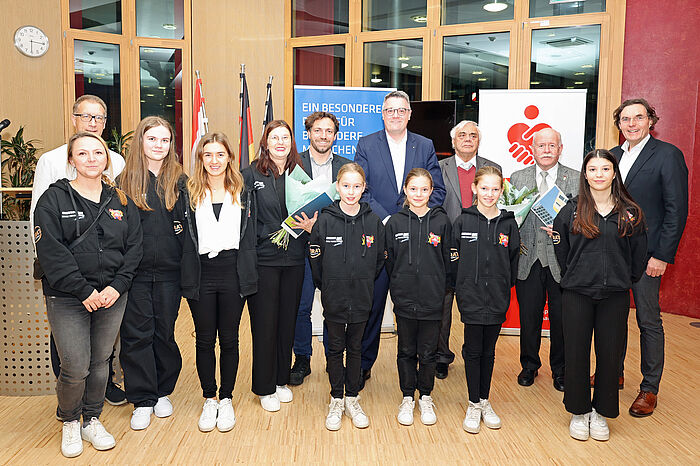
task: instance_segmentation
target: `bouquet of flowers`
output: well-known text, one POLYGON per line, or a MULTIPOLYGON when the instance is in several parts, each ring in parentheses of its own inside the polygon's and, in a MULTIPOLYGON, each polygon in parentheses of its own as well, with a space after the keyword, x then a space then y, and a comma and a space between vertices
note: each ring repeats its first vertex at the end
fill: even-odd
POLYGON ((538 192, 537 188, 533 188, 529 190, 525 187, 518 190, 507 180, 504 180, 504 187, 503 192, 498 202, 498 207, 514 213, 516 221, 520 228, 523 222, 537 198, 538 192))
POLYGON ((332 203, 337 196, 336 185, 325 178, 319 178, 313 181, 300 166, 298 164, 291 173, 285 173, 285 203, 289 216, 281 223, 281 228, 270 235, 272 243, 287 250, 290 235, 296 238, 302 233, 301 229, 296 227, 295 217, 305 212, 309 218, 313 217, 314 212, 332 203))

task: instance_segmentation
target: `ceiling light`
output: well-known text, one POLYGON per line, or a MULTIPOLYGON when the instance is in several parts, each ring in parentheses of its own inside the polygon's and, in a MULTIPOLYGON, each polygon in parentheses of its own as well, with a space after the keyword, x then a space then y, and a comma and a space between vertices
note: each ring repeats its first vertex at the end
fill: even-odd
POLYGON ((410 57, 406 56, 401 56, 397 58, 400 61, 406 61, 410 60, 410 57))
POLYGON ((382 82, 382 79, 378 77, 374 78, 372 78, 371 81, 373 83, 378 83, 382 82))
POLYGON ((481 71, 472 71, 472 74, 475 75, 480 75, 484 73, 481 71))
POLYGON ((483 6, 483 9, 489 12, 493 13, 502 11, 506 9, 508 5, 506 3, 502 3, 497 0, 494 0, 493 3, 488 3, 483 6))
POLYGON ((581 68, 593 68, 593 65, 591 64, 584 64, 586 65, 581 65, 581 68))
POLYGON ((147 97, 154 97, 154 94, 146 94, 147 97))
POLYGON ((539 81, 533 81, 529 83, 532 85, 538 85, 542 83, 539 81))
POLYGON ((417 23, 427 23, 427 16, 423 15, 413 15, 415 16, 411 16, 411 20, 412 20, 417 23))
POLYGON ((413 69, 420 69, 422 68, 421 65, 414 65, 410 67, 413 69))
POLYGON ((176 30, 177 28, 178 27, 174 24, 170 23, 164 23, 166 24, 162 24, 162 28, 168 30, 176 30))
POLYGON ((488 78, 478 78, 478 81, 482 82, 487 81, 488 78))
POLYGON ((582 81, 577 81, 573 83, 576 85, 582 85, 585 83, 582 81))
POLYGON ((401 63, 400 67, 403 69, 403 68, 407 68, 409 65, 406 63, 401 63))
POLYGON ((582 75, 585 75, 585 72, 576 72, 573 74, 578 76, 582 75))

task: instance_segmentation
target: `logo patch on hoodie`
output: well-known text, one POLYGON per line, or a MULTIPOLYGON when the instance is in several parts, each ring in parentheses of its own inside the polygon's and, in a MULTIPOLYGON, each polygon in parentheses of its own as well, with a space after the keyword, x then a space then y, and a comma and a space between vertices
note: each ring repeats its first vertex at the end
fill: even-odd
POLYGON ((428 238, 428 243, 435 247, 437 247, 441 242, 441 236, 437 235, 433 234, 435 233, 430 232, 428 238))
POLYGON ((554 245, 558 245, 560 243, 561 239, 560 235, 558 232, 554 231, 552 235, 552 242, 554 245))
POLYGON ((265 188, 265 183, 262 181, 255 181, 253 187, 254 190, 257 190, 265 188))
POLYGON ((328 236, 325 238, 325 242, 335 247, 343 244, 343 237, 341 236, 328 236))
POLYGON ((310 258, 315 259, 321 256, 321 249, 319 245, 311 245, 310 244, 309 249, 310 258))
POLYGON ((374 242, 374 236, 372 235, 367 235, 366 237, 363 233, 362 238, 362 243, 363 247, 365 244, 367 248, 370 248, 374 242))
POLYGON ((473 242, 477 241, 478 237, 478 232, 463 232, 465 231, 461 232, 461 239, 467 240, 469 242, 473 242))
POLYGON ((123 220, 123 213, 121 210, 115 209, 108 209, 110 216, 116 220, 121 221, 123 220))
POLYGON ((398 241, 399 243, 403 243, 409 240, 409 233, 407 232, 401 232, 399 233, 395 233, 395 241, 398 241))
POLYGON ((35 226, 34 231, 34 243, 38 243, 42 236, 42 232, 40 226, 35 226))
POLYGON ((502 233, 499 233, 499 237, 498 244, 499 244, 505 247, 508 247, 509 240, 509 236, 502 233))
MULTIPOLYGON (((62 218, 65 219, 71 219, 76 217, 76 211, 72 210, 70 211, 62 211, 62 218)), ((79 220, 85 218, 84 212, 78 210, 77 215, 79 220)))
POLYGON ((176 220, 173 222, 173 226, 175 235, 178 235, 182 233, 183 231, 183 226, 181 222, 176 220))
POLYGON ((450 253, 450 262, 455 262, 459 260, 459 253, 457 249, 455 248, 451 248, 450 253))

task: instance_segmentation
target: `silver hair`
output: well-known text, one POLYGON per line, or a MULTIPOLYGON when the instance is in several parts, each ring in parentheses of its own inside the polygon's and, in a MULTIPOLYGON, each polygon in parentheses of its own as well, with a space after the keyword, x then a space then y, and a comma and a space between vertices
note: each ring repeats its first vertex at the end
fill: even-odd
POLYGON ((550 130, 554 132, 557 136, 558 142, 561 147, 562 143, 562 140, 561 133, 554 129, 555 128, 547 127, 549 128, 544 128, 540 130, 535 133, 534 134, 532 138, 532 144, 534 147, 535 141, 535 139, 538 134, 543 131, 550 130))
POLYGON ((385 108, 387 100, 391 98, 399 98, 404 99, 407 103, 410 110, 410 98, 406 92, 400 90, 396 90, 396 91, 389 92, 384 98, 382 106, 382 110, 385 108))
POLYGON ((452 147, 454 150, 454 139, 458 131, 468 124, 472 124, 476 127, 479 137, 479 142, 481 141, 482 135, 479 127, 477 123, 473 121, 469 120, 462 120, 450 130, 450 137, 452 142, 452 147))

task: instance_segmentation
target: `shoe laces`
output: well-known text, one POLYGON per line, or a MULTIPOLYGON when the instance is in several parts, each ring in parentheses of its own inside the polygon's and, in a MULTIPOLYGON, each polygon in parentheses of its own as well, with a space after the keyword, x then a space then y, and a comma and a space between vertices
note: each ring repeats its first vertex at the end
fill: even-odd
POLYGON ((489 401, 487 400, 483 400, 480 407, 482 412, 487 416, 491 415, 495 415, 495 412, 492 407, 489 401))
POLYGON ((359 403, 359 398, 360 400, 359 394, 358 396, 351 400, 348 404, 348 406, 350 410, 353 417, 354 417, 361 414, 365 414, 362 408, 359 403))
POLYGON ((470 403, 470 405, 467 411, 467 418, 470 420, 480 420, 481 416, 481 409, 478 404, 476 404, 470 403))
MULTIPOLYGON (((214 399, 206 399, 206 400, 203 407, 203 412, 207 414, 208 415, 214 415, 218 409, 219 405, 219 403, 214 399)), ((230 399, 229 402, 230 404, 230 399)))
POLYGON ((94 436, 97 437, 102 437, 107 435, 107 431, 101 423, 96 417, 92 417, 88 425, 93 431, 94 436))
POLYGON ((66 440, 70 443, 76 441, 79 436, 80 429, 74 426, 79 426, 79 421, 75 420, 75 421, 64 422, 64 430, 63 432, 66 440))
POLYGON ((425 396, 421 398, 419 404, 420 407, 422 412, 427 413, 434 413, 434 408, 435 406, 431 396, 425 396))
POLYGON ((408 397, 404 397, 400 406, 400 412, 403 413, 408 412, 412 412, 414 408, 415 404, 412 398, 408 397))
MULTIPOLYGON (((225 399, 221 399, 218 403, 219 408, 223 407, 221 406, 231 405, 232 403, 232 402, 231 398, 223 398, 225 399)), ((214 401, 215 403, 215 400, 211 400, 214 401)))
POLYGON ((133 414, 133 415, 140 416, 150 415, 152 407, 138 407, 134 409, 133 414))
POLYGON ((344 403, 342 398, 336 399, 337 398, 332 398, 330 403, 329 406, 329 415, 333 415, 340 416, 342 415, 343 408, 344 403))

